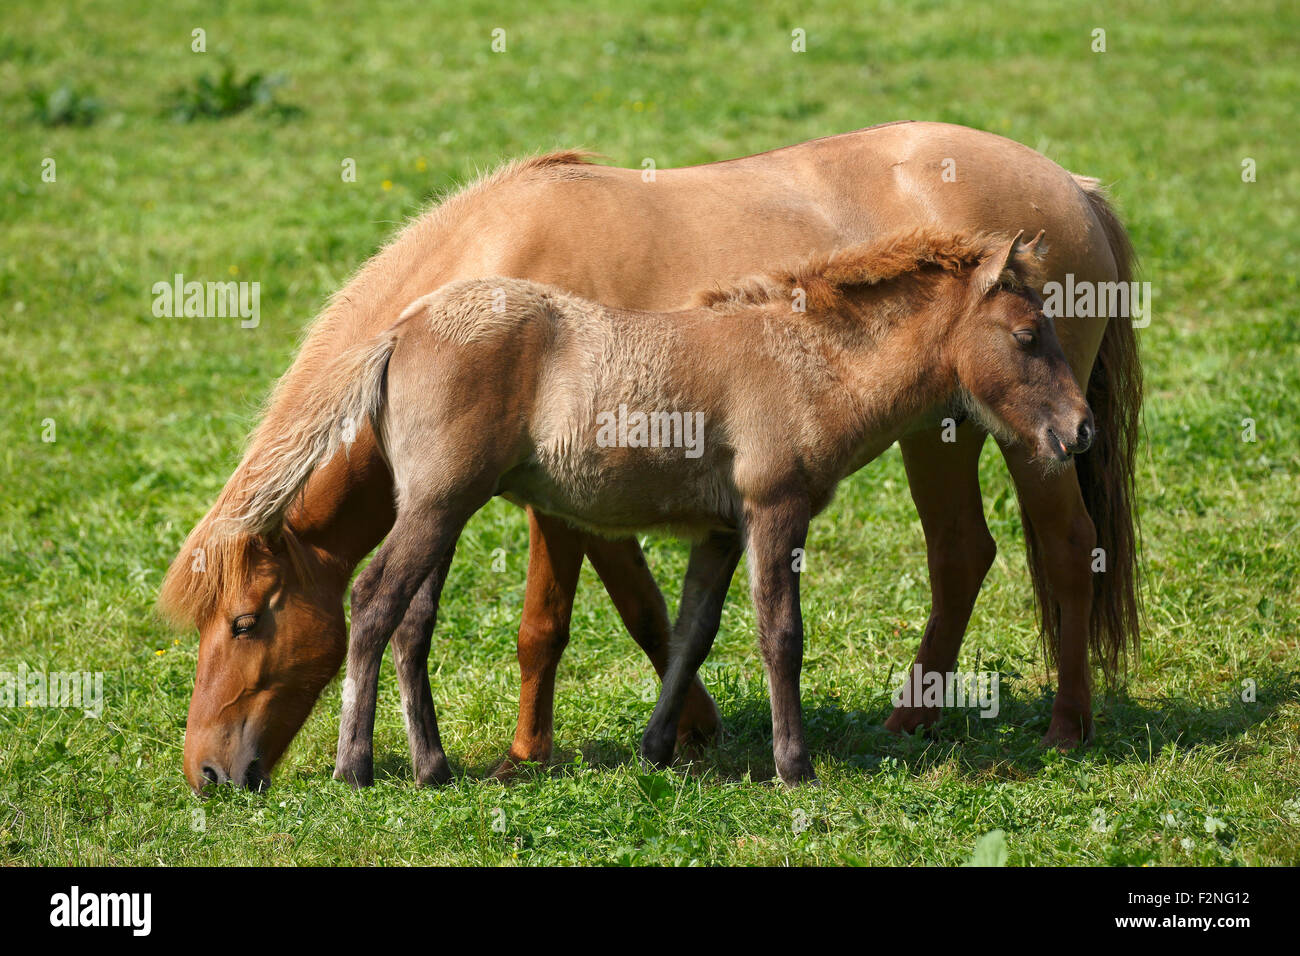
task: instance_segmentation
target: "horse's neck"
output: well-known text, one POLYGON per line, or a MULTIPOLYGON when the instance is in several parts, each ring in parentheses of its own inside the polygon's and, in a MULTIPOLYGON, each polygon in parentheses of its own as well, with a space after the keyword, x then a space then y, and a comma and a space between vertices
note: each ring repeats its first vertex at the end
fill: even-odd
POLYGON ((391 475, 376 446, 368 428, 357 435, 357 440, 346 454, 340 451, 310 479, 298 504, 290 514, 288 523, 297 536, 326 568, 340 578, 340 586, 345 587, 354 569, 385 536, 396 519, 391 475))

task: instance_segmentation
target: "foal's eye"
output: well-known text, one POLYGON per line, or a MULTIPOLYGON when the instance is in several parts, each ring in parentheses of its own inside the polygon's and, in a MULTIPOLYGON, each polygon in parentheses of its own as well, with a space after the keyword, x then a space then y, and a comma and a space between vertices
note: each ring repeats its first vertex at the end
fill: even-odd
POLYGON ((1026 347, 1034 345, 1037 337, 1033 330, 1025 329, 1016 331, 1013 334, 1019 344, 1026 347))
POLYGON ((257 621, 257 616, 253 614, 247 614, 236 618, 232 624, 232 635, 237 638, 249 636, 257 621))

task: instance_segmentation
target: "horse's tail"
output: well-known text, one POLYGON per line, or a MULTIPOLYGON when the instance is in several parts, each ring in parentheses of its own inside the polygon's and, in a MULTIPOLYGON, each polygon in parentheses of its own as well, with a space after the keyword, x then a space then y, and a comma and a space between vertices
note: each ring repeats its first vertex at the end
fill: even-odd
MULTIPOLYGON (((1112 316, 1106 327, 1086 390, 1086 397, 1096 419, 1096 438, 1088 452, 1073 459, 1086 509, 1095 526, 1100 554, 1093 564, 1093 597, 1089 639, 1091 652, 1110 680, 1129 658, 1137 657, 1141 611, 1140 533, 1135 496, 1135 469, 1143 396, 1143 378, 1136 336, 1130 315, 1112 316)), ((1097 179, 1075 175, 1075 179, 1099 221, 1115 262, 1120 283, 1132 281, 1137 259, 1127 233, 1097 179)), ((1059 643, 1059 616, 1047 582, 1041 550, 1027 530, 1030 566, 1040 611, 1045 647, 1053 664, 1059 643)))
POLYGON ((243 490, 221 510, 235 523, 237 531, 253 535, 272 535, 282 526, 286 514, 316 468, 329 460, 341 444, 346 452, 356 434, 379 415, 384 399, 388 363, 398 340, 398 333, 394 328, 347 350, 328 363, 308 386, 302 388, 292 405, 292 417, 285 421, 270 415, 258 428, 230 486, 243 490))

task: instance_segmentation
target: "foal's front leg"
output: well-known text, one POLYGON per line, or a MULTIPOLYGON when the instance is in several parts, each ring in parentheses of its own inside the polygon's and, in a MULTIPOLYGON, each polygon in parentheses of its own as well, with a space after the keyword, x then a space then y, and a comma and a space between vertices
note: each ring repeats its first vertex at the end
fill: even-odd
POLYGON ((707 657, 718 630, 725 597, 741 553, 740 537, 733 533, 716 533, 693 547, 689 559, 677 621, 671 641, 660 695, 643 738, 642 754, 647 761, 663 767, 672 759, 680 717, 689 692, 697 682, 697 671, 707 657))
POLYGON ((429 630, 436 615, 437 600, 463 520, 447 514, 433 514, 421 520, 400 516, 391 534, 353 588, 353 612, 334 777, 358 787, 373 785, 373 742, 378 676, 384 649, 425 580, 436 574, 430 597, 429 630))
POLYGON ((746 526, 751 591, 757 617, 760 647, 769 681, 773 730, 773 749, 777 773, 783 783, 790 785, 816 781, 804 735, 801 712, 800 682, 803 648, 803 630, 799 593, 799 578, 794 551, 804 547, 810 515, 807 498, 793 496, 762 505, 747 505, 746 526))

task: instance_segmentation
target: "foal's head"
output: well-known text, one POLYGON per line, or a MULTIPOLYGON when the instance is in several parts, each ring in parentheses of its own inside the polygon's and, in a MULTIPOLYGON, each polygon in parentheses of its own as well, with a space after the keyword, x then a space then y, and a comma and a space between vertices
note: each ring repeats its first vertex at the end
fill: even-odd
POLYGON ((317 560, 287 532, 274 537, 222 532, 221 521, 210 516, 196 528, 167 575, 161 602, 172 617, 194 623, 200 631, 197 670, 187 721, 183 765, 186 779, 197 794, 210 784, 230 783, 251 789, 267 788, 271 771, 309 715, 315 701, 344 660, 347 638, 340 586, 330 581, 317 560))
POLYGON ((1001 440, 1017 440, 1035 452, 1035 457, 1061 462, 1088 449, 1094 436, 1094 417, 1065 357, 1051 317, 1047 315, 1035 287, 1041 285, 1042 232, 1031 243, 1021 243, 1020 236, 989 248, 970 274, 960 310, 948 338, 948 351, 960 386, 959 397, 973 417, 1001 440))

